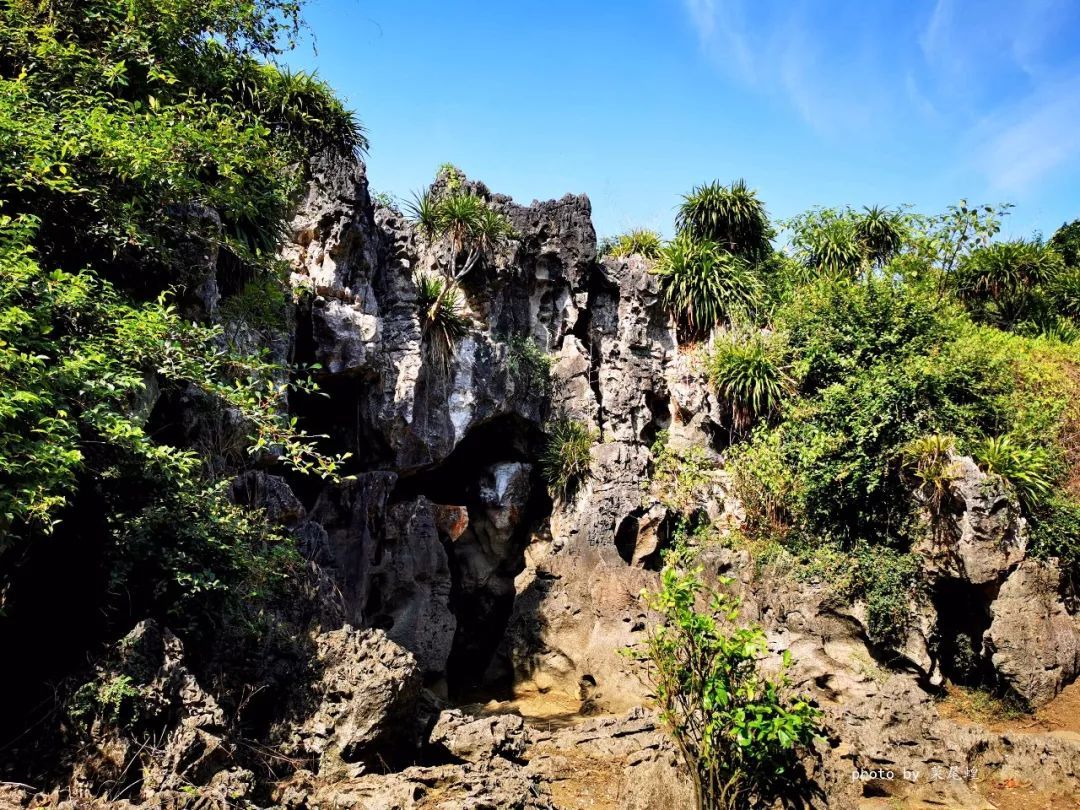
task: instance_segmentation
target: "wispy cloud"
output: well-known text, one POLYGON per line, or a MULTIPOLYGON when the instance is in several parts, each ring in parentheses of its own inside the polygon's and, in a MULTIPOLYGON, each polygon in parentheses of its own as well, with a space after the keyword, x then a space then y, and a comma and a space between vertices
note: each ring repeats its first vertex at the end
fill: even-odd
POLYGON ((1080 161, 1080 78, 1043 88, 1032 97, 989 118, 973 130, 974 142, 973 153, 976 167, 987 179, 993 190, 1023 195, 1036 183, 1061 167, 1080 161))
POLYGON ((706 55, 730 78, 745 86, 782 99, 815 132, 829 138, 903 138, 931 127, 944 142, 955 144, 957 162, 971 164, 994 190, 1018 193, 1060 167, 1080 160, 1080 53, 1072 43, 1080 29, 1080 7, 1070 0, 1036 0, 1022 5, 1008 0, 937 0, 928 9, 904 2, 830 6, 829 13, 802 0, 785 3, 777 14, 774 7, 745 0, 681 0, 706 55))

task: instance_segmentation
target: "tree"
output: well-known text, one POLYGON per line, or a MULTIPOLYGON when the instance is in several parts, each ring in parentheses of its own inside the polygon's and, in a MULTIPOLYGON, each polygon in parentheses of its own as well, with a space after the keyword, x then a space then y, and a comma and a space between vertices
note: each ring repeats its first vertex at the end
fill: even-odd
POLYGON ((1070 223, 1064 224, 1056 231, 1050 241, 1050 246, 1060 254, 1067 267, 1080 267, 1080 218, 1070 223))
MULTIPOLYGON (((818 736, 820 711, 803 699, 787 695, 788 681, 783 672, 792 662, 785 652, 780 675, 770 678, 762 673, 759 662, 766 652, 766 638, 760 627, 737 625, 739 602, 725 593, 704 588, 700 568, 684 572, 669 566, 662 571, 660 590, 643 594, 648 607, 659 615, 659 623, 651 628, 639 656, 647 662, 660 709, 693 776, 697 806, 705 810, 753 807, 789 792, 797 781, 798 758, 818 736), (703 599, 708 610, 697 609, 703 599)), ((722 578, 721 587, 731 582, 722 578)))
MULTIPOLYGON (((64 622, 104 633, 148 615, 163 617, 190 642, 254 627, 269 601, 299 569, 296 552, 260 519, 230 502, 222 470, 181 436, 160 429, 161 405, 187 394, 236 423, 242 459, 280 464, 294 474, 338 475, 343 457, 323 454, 286 408, 290 390, 313 390, 305 375, 235 348, 211 305, 181 313, 182 287, 210 279, 271 285, 287 301, 277 249, 311 149, 323 150, 331 161, 350 156, 366 145, 356 117, 314 76, 286 71, 272 61, 299 31, 298 5, 290 0, 58 0, 46 3, 13 0, 0 4, 0 389, 0 628, 2 640, 46 638, 50 646, 91 645, 99 639, 46 623, 33 572, 47 558, 51 575, 90 561, 78 571, 84 617, 64 622)), ((40 671, 27 667, 28 689, 44 682, 40 671)))

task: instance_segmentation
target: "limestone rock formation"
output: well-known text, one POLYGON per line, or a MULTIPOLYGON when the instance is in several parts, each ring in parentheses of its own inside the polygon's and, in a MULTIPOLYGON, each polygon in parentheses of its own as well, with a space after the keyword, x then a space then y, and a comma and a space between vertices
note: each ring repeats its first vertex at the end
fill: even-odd
POLYGON ((1031 703, 1038 705, 1047 702, 1055 696, 1080 673, 1080 615, 1068 609, 1062 595, 1065 589, 1060 570, 1045 562, 1029 559, 1022 562, 1006 579, 990 608, 992 620, 985 636, 993 664, 1009 686, 1031 703))
POLYGON ((421 677, 414 658, 378 630, 362 630, 346 627, 317 637, 316 677, 304 687, 290 718, 279 727, 281 749, 289 755, 317 763, 319 775, 326 777, 347 776, 387 762, 408 761, 420 738, 423 720, 420 714, 421 677))

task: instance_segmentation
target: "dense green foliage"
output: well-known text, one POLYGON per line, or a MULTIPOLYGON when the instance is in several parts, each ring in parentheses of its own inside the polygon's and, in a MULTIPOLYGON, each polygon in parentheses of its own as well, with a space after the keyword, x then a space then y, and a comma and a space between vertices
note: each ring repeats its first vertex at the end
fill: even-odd
POLYGON ((541 470, 553 496, 565 502, 572 499, 589 474, 592 448, 597 436, 585 424, 564 415, 559 415, 551 420, 546 429, 547 436, 545 446, 540 460, 541 470))
POLYGON ((662 300, 674 315, 682 333, 690 338, 704 336, 716 324, 754 311, 763 298, 761 281, 746 260, 721 248, 716 242, 696 240, 681 233, 661 250, 656 270, 662 300))
POLYGON ((710 378, 721 399, 730 405, 733 427, 738 431, 745 431, 757 420, 770 416, 779 408, 791 384, 779 361, 781 351, 759 334, 745 335, 736 332, 722 335, 712 345, 708 360, 710 378))
POLYGON ((785 222, 786 248, 778 252, 754 240, 773 233, 759 201, 740 183, 727 188, 716 183, 694 189, 678 213, 679 236, 663 247, 656 269, 660 291, 684 338, 716 337, 702 352, 703 365, 730 415, 726 462, 748 511, 744 531, 753 539, 783 546, 808 571, 833 555, 858 562, 830 580, 842 595, 865 601, 874 639, 887 646, 904 639, 919 562, 909 551, 925 531, 933 531, 955 480, 959 455, 974 456, 984 471, 1000 477, 1031 524, 1035 553, 1058 557, 1066 567, 1080 566, 1080 525, 1073 495, 1050 493, 1075 492, 1080 462, 1076 425, 1080 423, 1080 352, 1071 345, 1080 337, 1080 271, 1075 266, 1076 224, 1065 226, 1047 243, 1036 240, 995 241, 1008 207, 957 205, 934 217, 881 207, 814 210, 785 222))
POLYGON ((770 253, 772 232, 764 206, 754 190, 750 189, 742 179, 725 186, 715 181, 695 188, 685 196, 677 217, 676 224, 679 232, 695 241, 715 243, 723 249, 752 263, 762 260, 770 253))
POLYGON ((183 389, 239 429, 241 463, 275 461, 301 472, 334 476, 339 460, 321 455, 284 408, 289 389, 312 387, 267 360, 238 351, 211 311, 194 304, 189 292, 215 274, 241 297, 224 300, 221 313, 260 329, 283 314, 287 302, 274 256, 300 175, 294 165, 314 149, 345 156, 366 145, 356 120, 317 78, 284 70, 268 61, 298 31, 297 5, 285 0, 31 2, 12 0, 0 6, 0 387, 0 590, 12 622, 31 620, 19 612, 20 564, 60 535, 94 549, 108 585, 102 603, 81 606, 107 616, 119 609, 171 615, 177 629, 219 626, 259 610, 260 596, 290 573, 294 557, 261 521, 230 502, 202 450, 154 433, 158 407, 183 389))
POLYGON ((758 661, 766 654, 766 634, 756 626, 738 626, 739 603, 724 592, 703 588, 700 569, 682 571, 668 566, 662 571, 659 591, 645 594, 647 605, 660 616, 659 623, 650 630, 639 654, 647 663, 663 718, 670 727, 694 779, 698 807, 709 809, 759 807, 780 796, 791 799, 798 793, 798 759, 819 733, 819 711, 802 699, 787 695, 788 683, 783 672, 770 678, 761 672, 758 661))
POLYGON ((659 257, 662 246, 662 240, 659 234, 654 231, 646 229, 633 229, 614 238, 602 246, 600 251, 601 255, 609 255, 613 257, 624 257, 632 255, 639 255, 645 258, 654 259, 659 257))
POLYGON ((515 390, 525 395, 539 395, 542 399, 550 396, 552 389, 552 359, 533 338, 516 335, 510 339, 507 360, 508 371, 515 385, 515 390))

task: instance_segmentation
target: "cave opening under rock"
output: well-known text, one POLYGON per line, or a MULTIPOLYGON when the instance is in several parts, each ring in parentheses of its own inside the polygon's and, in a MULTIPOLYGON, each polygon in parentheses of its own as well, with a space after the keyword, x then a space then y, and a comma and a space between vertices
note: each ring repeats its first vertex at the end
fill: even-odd
POLYGON ((485 674, 505 631, 515 600, 514 579, 525 567, 525 550, 533 535, 551 513, 552 505, 537 462, 544 440, 540 427, 516 414, 503 415, 475 427, 440 465, 400 478, 391 500, 409 500, 423 495, 437 505, 466 508, 469 523, 455 535, 441 533, 451 569, 451 609, 458 623, 447 665, 447 689, 451 699, 471 699, 493 685, 485 683, 485 674))
POLYGON ((989 608, 994 596, 983 588, 961 580, 942 579, 933 587, 932 598, 938 616, 934 639, 940 671, 953 684, 971 687, 991 686, 995 679, 994 669, 983 649, 983 635, 989 627, 992 619, 989 608))

